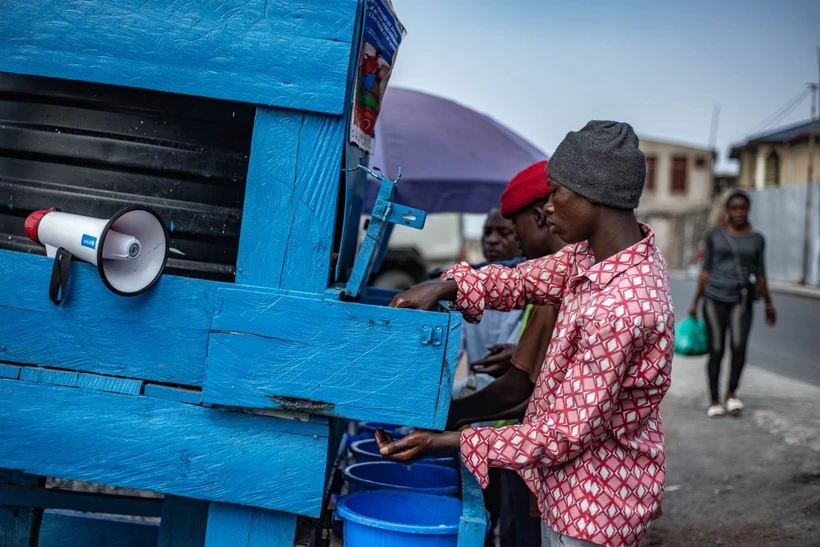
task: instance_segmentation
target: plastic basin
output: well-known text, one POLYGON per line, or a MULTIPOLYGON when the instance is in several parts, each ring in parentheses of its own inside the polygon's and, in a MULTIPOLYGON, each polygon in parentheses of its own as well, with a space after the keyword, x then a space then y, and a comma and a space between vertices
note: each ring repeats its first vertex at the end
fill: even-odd
POLYGON ((418 463, 410 465, 388 461, 358 463, 347 467, 342 474, 347 482, 350 493, 368 490, 391 490, 410 491, 429 494, 457 496, 460 488, 460 476, 457 469, 437 465, 418 463))
MULTIPOLYGON (((353 457, 357 463, 381 461, 388 461, 379 452, 375 438, 357 440, 350 445, 350 450, 353 457)), ((455 452, 421 458, 415 461, 421 463, 437 465, 442 465, 450 467, 458 467, 458 458, 455 452)))
POLYGON ((344 520, 344 547, 457 547, 459 520, 462 513, 462 502, 456 498, 409 492, 383 491, 368 491, 352 494, 340 499, 336 509, 337 515, 344 520))

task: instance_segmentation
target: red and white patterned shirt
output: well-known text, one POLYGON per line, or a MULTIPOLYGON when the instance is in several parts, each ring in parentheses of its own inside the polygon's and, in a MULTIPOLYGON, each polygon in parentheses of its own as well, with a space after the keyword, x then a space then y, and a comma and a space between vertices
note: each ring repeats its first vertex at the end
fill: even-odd
POLYGON ((665 474, 665 457, 659 405, 670 385, 674 330, 667 266, 655 244, 652 229, 641 224, 646 239, 597 264, 587 242, 568 246, 555 255, 526 262, 514 268, 492 265, 475 272, 465 262, 452 267, 441 276, 458 282, 457 306, 468 321, 479 322, 485 307, 502 310, 521 308, 528 303, 561 305, 560 312, 547 355, 522 424, 500 428, 472 428, 461 433, 461 453, 466 466, 484 488, 488 483, 488 467, 515 468, 536 494, 542 518, 558 533, 610 547, 638 545, 663 498, 665 474))

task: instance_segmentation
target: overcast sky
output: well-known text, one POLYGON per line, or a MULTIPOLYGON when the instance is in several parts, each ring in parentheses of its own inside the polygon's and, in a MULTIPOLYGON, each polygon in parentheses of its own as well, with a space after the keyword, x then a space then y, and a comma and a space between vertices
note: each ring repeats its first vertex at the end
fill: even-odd
MULTIPOLYGON (((511 128, 550 154, 568 131, 580 128, 590 119, 613 119, 632 123, 639 135, 707 146, 714 103, 722 105, 716 143, 720 154, 718 169, 733 171, 737 169, 727 158, 729 144, 743 139, 819 77, 815 46, 820 45, 820 0, 692 0, 675 3, 645 0, 576 1, 564 0, 393 0, 394 7, 409 33, 402 44, 390 85, 412 88, 446 97, 491 116, 511 128)), ((809 99, 804 101, 770 128, 810 118, 809 99)))

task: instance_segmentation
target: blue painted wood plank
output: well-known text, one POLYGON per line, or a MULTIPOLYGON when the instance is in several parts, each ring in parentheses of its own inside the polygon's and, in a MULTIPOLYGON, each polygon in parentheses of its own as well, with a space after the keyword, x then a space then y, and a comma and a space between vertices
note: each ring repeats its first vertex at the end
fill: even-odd
POLYGON ((209 343, 203 397, 204 403, 255 408, 289 408, 290 403, 314 405, 306 409, 313 413, 431 428, 443 428, 447 414, 439 409, 440 381, 453 375, 456 362, 446 364, 453 369, 443 374, 445 346, 422 342, 423 327, 437 328, 446 333, 449 323, 449 314, 380 307, 242 289, 222 289, 223 303, 214 319, 209 343))
POLYGON ((200 404, 202 395, 201 390, 196 390, 157 384, 149 384, 144 385, 143 394, 146 396, 169 400, 177 401, 190 404, 200 404))
POLYGON ((227 284, 166 276, 150 292, 130 298, 116 296, 105 288, 93 266, 75 261, 71 266, 70 297, 58 308, 48 300, 47 291, 53 261, 45 257, 0 250, 0 279, 19 290, 0 290, 0 353, 0 358, 8 362, 25 363, 118 376, 128 376, 184 385, 201 385, 208 333, 219 287, 227 284))
POLYGON ((43 517, 43 521, 37 547, 157 547, 158 528, 155 524, 108 518, 72 513, 66 513, 46 511, 43 517))
MULTIPOLYGON (((0 505, 0 546, 18 547, 28 547, 36 545, 36 540, 42 517, 42 509, 0 505)), ((24 473, 20 471, 5 469, 0 469, 0 485, 15 485, 37 487, 45 486, 45 477, 24 473)))
POLYGON ((357 0, 324 1, 318 10, 307 0, 286 0, 275 2, 260 2, 253 0, 224 0, 140 2, 132 0, 89 0, 67 4, 60 1, 4 0, 0 5, 0 71, 48 76, 151 89, 303 110, 339 114, 343 112, 357 0))
POLYGON ((288 243, 286 228, 292 217, 292 201, 295 190, 296 167, 303 113, 266 108, 257 108, 251 146, 236 271, 236 284, 279 287, 281 283, 284 256, 288 243))
POLYGON ((72 371, 68 371, 48 369, 37 367, 27 366, 29 367, 22 367, 20 373, 20 379, 25 381, 75 387, 77 384, 79 373, 72 371))
POLYGON ((301 130, 294 193, 292 202, 293 216, 289 225, 285 227, 288 237, 280 288, 316 293, 323 293, 330 283, 331 271, 331 259, 338 194, 341 182, 342 154, 345 141, 346 119, 340 116, 334 117, 312 114, 305 114, 301 130))
POLYGON ((322 293, 328 287, 336 202, 338 192, 345 122, 343 118, 259 108, 257 112, 251 148, 237 264, 237 283, 307 292, 322 293))
POLYGON ((105 376, 97 374, 79 373, 76 385, 78 387, 101 391, 134 395, 140 395, 142 391, 143 380, 105 376))
POLYGON ((8 361, 89 372, 98 374, 149 379, 155 381, 201 386, 208 334, 207 330, 151 328, 137 322, 88 317, 78 317, 67 314, 29 311, 0 306, 0 343, 6 347, 3 356, 8 361))
POLYGON ((162 499, 156 498, 114 495, 87 492, 83 492, 26 486, 10 485, 0 485, 0 505, 7 505, 34 508, 53 509, 147 517, 160 517, 163 503, 162 499))
POLYGON ((157 547, 204 547, 205 537, 210 502, 206 501, 167 495, 164 501, 157 547))
POLYGON ((297 517, 293 514, 239 506, 214 502, 210 504, 205 542, 205 547, 292 547, 294 543, 297 517))
POLYGON ((459 525, 458 547, 482 547, 486 538, 487 526, 487 519, 484 506, 482 490, 476 480, 465 467, 461 464, 462 494, 462 501, 463 505, 462 514, 459 525))
POLYGON ((255 506, 313 516, 320 513, 328 438, 327 423, 300 422, 218 410, 148 397, 99 392, 11 380, 0 380, 0 447, 0 466, 48 476, 54 476, 168 493, 181 496, 255 506), (54 409, 60 409, 59 419, 55 419, 54 409))
POLYGON ((0 378, 6 378, 15 379, 19 378, 20 374, 20 367, 18 366, 0 363, 0 378))
POLYGON ((0 277, 3 281, 3 288, 14 286, 14 290, 0 290, 0 307, 46 312, 62 317, 69 322, 79 317, 92 317, 136 322, 152 328, 169 328, 208 329, 216 303, 218 287, 232 287, 232 284, 166 275, 149 291, 137 296, 124 298, 116 295, 105 288, 95 266, 78 261, 72 262, 69 295, 60 307, 55 307, 48 297, 48 289, 54 260, 46 257, 4 250, 0 250, 0 277))

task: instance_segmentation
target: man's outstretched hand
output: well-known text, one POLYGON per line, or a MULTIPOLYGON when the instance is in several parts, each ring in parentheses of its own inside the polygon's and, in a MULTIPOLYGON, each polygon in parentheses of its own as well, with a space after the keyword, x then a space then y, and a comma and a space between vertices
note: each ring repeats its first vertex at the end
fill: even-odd
POLYGON ((439 432, 423 430, 418 430, 398 441, 394 441, 384 430, 378 429, 375 435, 376 442, 382 456, 401 461, 410 461, 428 454, 458 449, 460 441, 460 432, 439 432))
POLYGON ((408 308, 431 311, 437 308, 440 300, 451 300, 455 298, 457 291, 457 284, 450 280, 446 281, 432 280, 414 286, 394 296, 389 305, 390 307, 403 308, 408 308))

